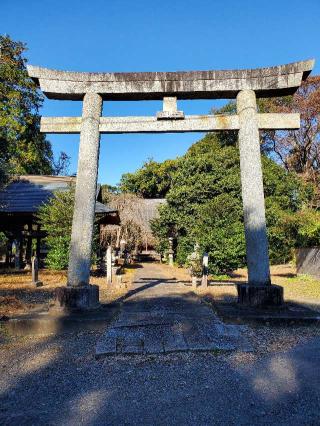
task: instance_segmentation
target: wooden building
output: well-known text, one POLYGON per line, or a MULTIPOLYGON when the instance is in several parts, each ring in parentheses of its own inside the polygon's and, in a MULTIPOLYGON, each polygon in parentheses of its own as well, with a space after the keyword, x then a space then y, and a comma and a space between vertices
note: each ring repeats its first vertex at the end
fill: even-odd
MULTIPOLYGON (((0 232, 4 233, 8 239, 7 248, 2 260, 2 264, 6 266, 13 266, 17 268, 22 268, 31 263, 32 249, 34 246, 37 256, 41 261, 45 258, 46 252, 44 241, 45 233, 41 228, 41 224, 37 218, 37 214, 39 207, 50 199, 55 191, 68 191, 71 185, 75 184, 76 177, 64 176, 25 175, 16 178, 0 192, 0 232)), ((109 224, 116 225, 120 224, 118 212, 101 203, 101 192, 100 185, 98 185, 96 196, 96 205, 95 212, 97 221, 101 226, 109 224)))

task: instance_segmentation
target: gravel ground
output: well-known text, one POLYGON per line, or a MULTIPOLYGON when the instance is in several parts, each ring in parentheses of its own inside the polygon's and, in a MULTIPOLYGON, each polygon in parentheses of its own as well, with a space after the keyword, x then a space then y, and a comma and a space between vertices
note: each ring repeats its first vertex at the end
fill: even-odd
POLYGON ((24 338, 13 338, 2 334, 0 341, 0 425, 191 425, 320 425, 319 409, 320 403, 320 326, 264 326, 248 326, 247 336, 254 349, 251 353, 236 352, 178 353, 163 355, 112 356, 104 359, 95 359, 94 348, 105 327, 98 331, 24 338))
MULTIPOLYGON (((306 342, 320 332, 315 327, 275 328, 257 327, 248 331, 256 347, 252 354, 238 352, 230 354, 208 353, 191 353, 149 356, 119 356, 98 360, 94 358, 93 349, 100 333, 80 333, 71 335, 16 339, 1 344, 0 351, 0 393, 0 425, 117 425, 121 424, 136 425, 169 425, 173 424, 204 425, 208 424, 279 425, 320 425, 319 410, 320 395, 319 384, 319 358, 320 341, 318 337, 318 350, 311 352, 319 356, 313 363, 308 358, 298 359, 289 349, 302 342, 306 342)), ((303 348, 302 354, 305 358, 308 351, 303 348)))

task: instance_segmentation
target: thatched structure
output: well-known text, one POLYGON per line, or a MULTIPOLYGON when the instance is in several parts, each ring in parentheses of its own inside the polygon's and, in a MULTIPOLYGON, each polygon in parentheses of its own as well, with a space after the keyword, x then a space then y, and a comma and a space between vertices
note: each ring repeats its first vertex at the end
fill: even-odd
POLYGON ((138 248, 147 250, 153 247, 155 243, 150 224, 152 220, 156 218, 158 214, 158 207, 167 201, 164 199, 144 199, 132 194, 127 194, 110 194, 108 200, 108 205, 112 208, 116 209, 119 213, 121 223, 120 228, 112 225, 107 225, 102 228, 102 234, 101 238, 106 247, 110 244, 115 247, 120 247, 120 241, 125 239, 128 250, 133 250, 138 248))

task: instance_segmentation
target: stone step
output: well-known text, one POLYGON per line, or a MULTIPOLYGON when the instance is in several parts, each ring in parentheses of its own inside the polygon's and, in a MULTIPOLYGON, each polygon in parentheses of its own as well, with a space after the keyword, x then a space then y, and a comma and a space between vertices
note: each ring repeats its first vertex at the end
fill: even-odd
POLYGON ((116 323, 104 334, 98 342, 96 348, 96 357, 120 354, 150 354, 165 353, 187 351, 229 351, 238 349, 246 352, 252 350, 249 344, 242 334, 241 326, 229 326, 219 323, 198 322, 195 324, 181 321, 174 324, 158 324, 134 326, 120 326, 116 323))

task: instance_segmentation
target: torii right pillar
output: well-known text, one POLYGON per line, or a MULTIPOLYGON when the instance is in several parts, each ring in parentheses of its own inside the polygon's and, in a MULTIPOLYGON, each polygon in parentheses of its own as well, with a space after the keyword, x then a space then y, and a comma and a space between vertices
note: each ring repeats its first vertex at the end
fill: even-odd
POLYGON ((283 301, 283 288, 275 285, 271 285, 266 224, 262 169, 257 111, 256 96, 254 90, 241 90, 237 96, 237 110, 240 124, 238 136, 239 140, 240 160, 242 193, 246 246, 246 250, 248 273, 248 284, 238 285, 238 301, 243 304, 254 306, 282 305, 283 301))

